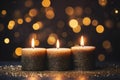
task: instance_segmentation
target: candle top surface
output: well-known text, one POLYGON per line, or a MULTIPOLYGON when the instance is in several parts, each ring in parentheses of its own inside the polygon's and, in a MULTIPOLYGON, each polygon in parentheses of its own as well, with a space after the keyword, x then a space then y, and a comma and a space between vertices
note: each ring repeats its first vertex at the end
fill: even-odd
POLYGON ((70 49, 75 50, 79 50, 88 51, 95 50, 95 46, 74 46, 70 49))
POLYGON ((71 53, 71 49, 67 48, 48 48, 47 51, 49 53, 53 53, 51 54, 57 53, 61 53, 59 54, 66 53, 71 53))
POLYGON ((22 50, 47 50, 44 48, 22 48, 22 50))
POLYGON ((46 50, 71 50, 68 48, 49 48, 46 50))

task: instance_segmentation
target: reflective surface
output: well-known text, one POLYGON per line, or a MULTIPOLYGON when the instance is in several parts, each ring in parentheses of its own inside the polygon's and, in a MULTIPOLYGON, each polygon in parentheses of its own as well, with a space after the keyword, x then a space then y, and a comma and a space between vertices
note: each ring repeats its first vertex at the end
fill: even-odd
POLYGON ((0 80, 120 80, 120 65, 114 64, 109 64, 103 67, 100 67, 100 68, 93 71, 22 71, 21 68, 22 66, 18 63, 10 63, 6 65, 6 63, 2 63, 2 65, 0 67, 0 80))

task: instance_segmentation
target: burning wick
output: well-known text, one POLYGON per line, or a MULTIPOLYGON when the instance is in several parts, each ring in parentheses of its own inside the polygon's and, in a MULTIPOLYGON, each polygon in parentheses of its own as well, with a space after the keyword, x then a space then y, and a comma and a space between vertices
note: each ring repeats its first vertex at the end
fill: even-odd
POLYGON ((34 37, 33 39, 32 37, 31 46, 34 50, 35 44, 34 37))
POLYGON ((80 44, 83 48, 84 46, 84 37, 82 36, 81 35, 80 44))
POLYGON ((56 47, 58 50, 60 46, 60 43, 58 39, 57 38, 56 47))

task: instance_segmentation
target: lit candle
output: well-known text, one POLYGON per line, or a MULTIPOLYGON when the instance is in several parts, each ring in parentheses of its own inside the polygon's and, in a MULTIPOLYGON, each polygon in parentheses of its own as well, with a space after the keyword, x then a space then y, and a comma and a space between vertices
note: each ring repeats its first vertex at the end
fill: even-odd
POLYGON ((56 48, 51 48, 47 49, 47 53, 48 63, 48 68, 49 70, 53 70, 56 71, 54 70, 59 71, 66 70, 70 70, 71 66, 71 49, 67 48, 58 48, 60 47, 60 43, 58 39, 56 43, 56 48))
POLYGON ((95 48, 94 46, 84 46, 84 38, 85 37, 81 36, 80 43, 81 46, 75 46, 70 49, 72 49, 73 57, 73 61, 75 70, 91 70, 95 68, 94 52, 95 48))
POLYGON ((39 70, 44 70, 45 69, 45 65, 46 61, 45 63, 46 59, 45 60, 46 56, 46 49, 44 48, 34 48, 35 45, 33 44, 35 43, 33 38, 32 40, 31 47, 33 48, 23 48, 22 51, 22 56, 21 60, 22 66, 22 70, 24 70, 28 71, 29 70, 33 71, 36 70, 34 71, 39 70))

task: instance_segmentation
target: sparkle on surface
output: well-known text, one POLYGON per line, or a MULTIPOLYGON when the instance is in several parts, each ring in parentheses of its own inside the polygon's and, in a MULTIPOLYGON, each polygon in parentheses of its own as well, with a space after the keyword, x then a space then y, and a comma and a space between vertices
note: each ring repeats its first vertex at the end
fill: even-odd
POLYGON ((109 67, 98 69, 91 71, 73 71, 75 70, 71 71, 22 71, 21 68, 23 66, 19 65, 8 65, 0 66, 0 80, 2 79, 3 80, 15 80, 13 79, 17 80, 32 80, 34 77, 35 79, 36 80, 57 80, 54 78, 59 78, 60 76, 60 80, 78 80, 79 77, 79 79, 80 80, 81 80, 80 78, 85 77, 85 80, 99 80, 103 79, 101 80, 105 79, 106 80, 115 79, 119 80, 120 78, 120 66, 115 64, 111 64, 113 65, 109 65, 109 67), (32 79, 29 79, 31 78, 32 78, 32 79))

